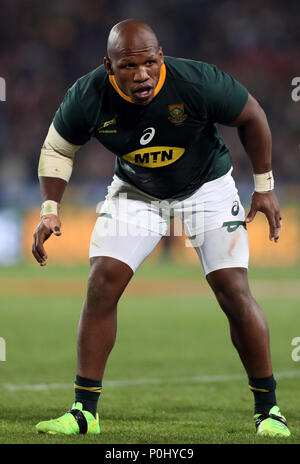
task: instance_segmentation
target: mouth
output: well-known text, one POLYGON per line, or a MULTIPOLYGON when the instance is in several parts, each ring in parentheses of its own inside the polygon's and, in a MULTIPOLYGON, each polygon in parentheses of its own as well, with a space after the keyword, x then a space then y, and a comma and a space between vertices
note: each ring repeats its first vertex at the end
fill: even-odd
POLYGON ((143 101, 148 100, 152 95, 153 91, 153 87, 149 86, 142 86, 144 87, 140 87, 134 90, 133 89, 133 94, 138 100, 143 101))

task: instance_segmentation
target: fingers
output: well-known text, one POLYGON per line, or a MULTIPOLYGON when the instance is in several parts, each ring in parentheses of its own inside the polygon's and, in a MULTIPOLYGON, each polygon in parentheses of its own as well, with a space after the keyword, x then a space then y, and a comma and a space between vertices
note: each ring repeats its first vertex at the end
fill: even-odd
POLYGON ((276 243, 279 241, 282 223, 282 219, 279 213, 278 213, 270 219, 268 217, 270 228, 269 238, 272 242, 274 240, 275 244, 276 243))
POLYGON ((32 252, 34 256, 37 261, 41 266, 45 266, 46 265, 46 261, 48 257, 46 252, 43 246, 44 241, 48 238, 46 234, 41 232, 37 230, 34 235, 34 241, 32 247, 32 252))
POLYGON ((33 255, 37 261, 41 266, 45 266, 48 258, 48 256, 43 245, 46 240, 50 237, 52 233, 57 236, 61 235, 60 227, 61 229, 61 223, 58 217, 54 215, 47 215, 43 216, 39 225, 34 234, 34 239, 32 247, 32 251, 33 255))
POLYGON ((248 223, 252 222, 256 215, 257 211, 257 210, 253 205, 252 203, 251 208, 246 218, 246 223, 248 223))
POLYGON ((268 210, 264 212, 266 216, 269 224, 269 240, 271 241, 275 240, 274 241, 276 244, 278 242, 280 237, 281 227, 282 220, 279 212, 270 210, 268 210))
POLYGON ((56 225, 53 229, 53 234, 57 236, 60 236, 61 234, 60 228, 57 226, 56 225))
POLYGON ((276 195, 273 191, 266 193, 253 192, 252 199, 251 208, 246 220, 247 223, 251 222, 255 216, 258 211, 262 212, 267 218, 269 225, 269 239, 276 243, 279 241, 281 229, 281 225, 282 221, 280 215, 280 209, 278 201, 276 195))

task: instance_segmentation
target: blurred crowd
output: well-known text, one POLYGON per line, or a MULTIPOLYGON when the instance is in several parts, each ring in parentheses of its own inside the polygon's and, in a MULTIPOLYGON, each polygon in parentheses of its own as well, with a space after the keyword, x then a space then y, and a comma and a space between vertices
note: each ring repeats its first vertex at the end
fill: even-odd
MULTIPOLYGON (((76 79, 101 64, 106 53, 106 39, 111 26, 125 18, 136 18, 148 22, 157 34, 166 55, 189 58, 213 63, 234 76, 256 97, 266 112, 273 135, 273 147, 274 171, 282 184, 295 185, 300 179, 300 129, 300 103, 293 102, 291 95, 293 77, 300 75, 300 6, 298 0, 286 2, 277 0, 148 0, 53 0, 49 3, 35 0, 1 0, 0 5, 0 76, 6 80, 7 102, 0 102, 0 206, 11 201, 15 201, 21 196, 31 202, 39 203, 37 169, 40 149, 54 114, 66 91, 76 79)), ((78 192, 78 198, 87 203, 103 193, 106 184, 110 182, 114 166, 114 156, 106 151, 97 141, 91 141, 77 154, 70 191, 78 192)), ((221 132, 230 148, 234 162, 236 178, 252 186, 250 163, 241 146, 235 129, 221 127, 221 132)))

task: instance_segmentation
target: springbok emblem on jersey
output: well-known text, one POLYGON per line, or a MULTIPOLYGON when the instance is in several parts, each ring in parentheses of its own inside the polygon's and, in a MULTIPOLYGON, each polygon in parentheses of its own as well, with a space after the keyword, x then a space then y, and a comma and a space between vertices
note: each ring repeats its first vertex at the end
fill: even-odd
POLYGON ((169 114, 170 116, 168 118, 170 121, 176 125, 179 125, 183 123, 187 117, 187 114, 184 113, 184 104, 177 104, 175 105, 169 105, 169 114))

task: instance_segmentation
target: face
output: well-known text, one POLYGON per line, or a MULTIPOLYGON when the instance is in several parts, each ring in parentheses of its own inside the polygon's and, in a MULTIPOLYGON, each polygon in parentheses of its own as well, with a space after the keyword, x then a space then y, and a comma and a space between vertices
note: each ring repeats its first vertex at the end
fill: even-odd
POLYGON ((119 87, 126 95, 130 97, 135 104, 146 105, 150 103, 154 97, 154 92, 160 76, 161 65, 163 64, 163 55, 161 47, 148 46, 143 48, 131 48, 115 51, 110 58, 104 58, 104 63, 107 73, 113 75, 119 87))

